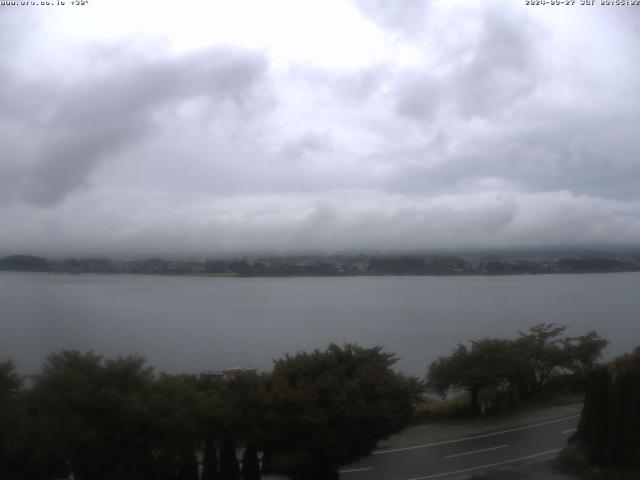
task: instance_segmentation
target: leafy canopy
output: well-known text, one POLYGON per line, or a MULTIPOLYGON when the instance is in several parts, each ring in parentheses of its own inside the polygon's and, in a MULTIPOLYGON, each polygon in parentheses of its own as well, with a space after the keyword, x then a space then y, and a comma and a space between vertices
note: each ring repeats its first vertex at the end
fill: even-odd
POLYGON ((417 384, 391 369, 397 358, 382 351, 382 347, 368 348, 347 344, 342 347, 332 344, 325 350, 288 356, 275 362, 269 385, 267 407, 273 434, 268 446, 275 453, 273 460, 281 471, 300 472, 334 468, 370 453, 378 441, 402 429, 410 419, 418 393, 417 384))

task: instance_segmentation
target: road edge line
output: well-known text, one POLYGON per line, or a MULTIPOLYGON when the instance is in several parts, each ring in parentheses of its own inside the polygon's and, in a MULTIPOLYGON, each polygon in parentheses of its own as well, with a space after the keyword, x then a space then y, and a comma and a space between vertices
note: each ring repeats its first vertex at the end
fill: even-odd
POLYGON ((542 422, 535 424, 513 428, 491 433, 483 434, 444 441, 407 447, 398 448, 389 450, 380 450, 372 452, 372 455, 380 455, 398 452, 431 447, 436 446, 449 444, 482 438, 486 438, 512 432, 528 429, 560 422, 580 417, 580 413, 575 415, 569 416, 558 419, 542 422))
POLYGON ((483 465, 455 471, 447 472, 412 478, 409 480, 425 480, 449 475, 453 475, 463 473, 490 468, 497 466, 514 463, 529 459, 552 454, 557 453, 563 449, 560 448, 540 453, 518 458, 495 463, 491 464, 483 465))

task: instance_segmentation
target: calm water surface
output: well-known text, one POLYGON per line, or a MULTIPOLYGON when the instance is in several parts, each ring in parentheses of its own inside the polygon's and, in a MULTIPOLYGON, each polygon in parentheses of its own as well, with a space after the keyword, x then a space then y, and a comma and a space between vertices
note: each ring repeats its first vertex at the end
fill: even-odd
POLYGON ((554 322, 571 325, 570 333, 578 335, 594 329, 612 342, 606 353, 609 358, 640 344, 640 273, 482 277, 356 277, 334 278, 213 278, 112 275, 61 275, 0 272, 0 359, 12 357, 24 373, 36 372, 47 353, 68 349, 91 350, 108 355, 141 353, 159 370, 195 372, 241 365, 267 368, 281 354, 322 347, 331 342, 355 342, 364 346, 380 345, 402 357, 396 366, 409 374, 423 375, 432 359, 450 352, 458 342, 490 336, 508 337, 539 322, 554 322))

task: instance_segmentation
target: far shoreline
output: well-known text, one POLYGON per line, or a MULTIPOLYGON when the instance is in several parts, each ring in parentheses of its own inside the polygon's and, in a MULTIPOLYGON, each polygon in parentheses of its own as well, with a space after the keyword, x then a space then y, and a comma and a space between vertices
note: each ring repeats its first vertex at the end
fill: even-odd
POLYGON ((212 273, 159 273, 109 272, 66 272, 15 270, 0 270, 0 273, 12 273, 45 274, 56 276, 113 276, 146 277, 185 278, 215 278, 260 279, 277 278, 281 279, 292 278, 387 278, 391 277, 414 278, 437 278, 486 277, 490 278, 503 277, 553 276, 629 274, 640 273, 640 270, 618 271, 568 272, 511 273, 454 273, 432 274, 404 274, 400 273, 390 274, 377 274, 371 273, 353 274, 262 274, 212 273))

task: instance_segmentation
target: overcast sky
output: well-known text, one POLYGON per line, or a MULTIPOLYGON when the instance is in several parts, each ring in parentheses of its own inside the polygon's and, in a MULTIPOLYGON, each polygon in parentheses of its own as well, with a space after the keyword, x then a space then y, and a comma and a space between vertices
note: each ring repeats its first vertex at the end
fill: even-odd
POLYGON ((91 0, 85 6, 0 6, 0 254, 29 253, 48 255, 234 254, 258 250, 276 253, 411 250, 639 244, 640 231, 640 6, 525 6, 524 0, 481 1, 355 0, 219 0, 91 0))

